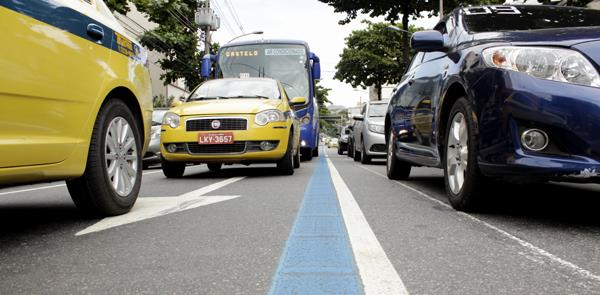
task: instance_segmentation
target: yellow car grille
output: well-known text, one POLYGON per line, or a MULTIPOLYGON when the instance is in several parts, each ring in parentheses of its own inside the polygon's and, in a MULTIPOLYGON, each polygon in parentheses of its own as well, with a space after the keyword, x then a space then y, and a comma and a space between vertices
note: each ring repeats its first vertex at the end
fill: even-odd
POLYGON ((247 130, 247 119, 243 118, 206 118, 204 119, 190 119, 186 121, 186 131, 216 131, 218 130, 222 131, 239 130, 247 130))

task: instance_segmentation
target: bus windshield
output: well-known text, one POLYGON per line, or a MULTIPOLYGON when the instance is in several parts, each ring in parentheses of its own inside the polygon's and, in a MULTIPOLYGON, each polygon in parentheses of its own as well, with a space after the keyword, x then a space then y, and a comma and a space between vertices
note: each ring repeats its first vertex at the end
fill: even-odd
POLYGON ((291 44, 252 44, 222 48, 218 63, 220 71, 219 78, 235 78, 266 77, 278 80, 282 83, 289 97, 302 97, 309 98, 309 66, 308 57, 306 49, 303 45, 291 44))

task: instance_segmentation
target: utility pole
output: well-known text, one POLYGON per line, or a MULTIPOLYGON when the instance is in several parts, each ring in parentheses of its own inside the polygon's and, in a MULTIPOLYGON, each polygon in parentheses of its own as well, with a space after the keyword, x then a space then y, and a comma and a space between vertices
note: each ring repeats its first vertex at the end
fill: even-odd
POLYGON ((439 0, 439 12, 440 20, 442 19, 444 14, 443 11, 443 0, 439 0))
MULTIPOLYGON (((210 54, 210 36, 211 28, 210 26, 206 26, 204 29, 205 37, 205 55, 210 54)), ((204 7, 208 10, 212 10, 210 8, 210 0, 206 0, 204 3, 204 7)))
POLYGON ((200 5, 196 14, 195 19, 196 23, 201 29, 204 33, 204 49, 205 55, 210 54, 211 40, 211 31, 217 31, 220 27, 220 19, 215 13, 210 6, 210 0, 200 0, 200 5))

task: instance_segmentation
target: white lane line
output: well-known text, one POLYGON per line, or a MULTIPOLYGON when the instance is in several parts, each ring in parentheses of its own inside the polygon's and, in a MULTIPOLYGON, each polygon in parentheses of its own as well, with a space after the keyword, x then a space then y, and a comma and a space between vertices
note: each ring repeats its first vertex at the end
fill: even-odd
POLYGON ((39 187, 35 188, 19 190, 15 191, 4 192, 0 193, 0 196, 5 195, 20 193, 34 191, 46 189, 50 189, 59 187, 63 187, 67 185, 64 184, 58 184, 60 185, 55 185, 39 187))
MULTIPOLYGON (((545 250, 534 245, 511 234, 504 230, 466 213, 460 211, 456 211, 449 205, 437 199, 430 195, 410 186, 398 181, 393 181, 405 188, 408 189, 425 198, 447 208, 451 209, 459 215, 488 228, 502 235, 507 238, 516 242, 530 251, 535 255, 547 258, 552 262, 558 264, 574 273, 586 278, 587 279, 600 282, 600 276, 593 273, 573 263, 563 259, 545 250)), ((378 172, 362 166, 359 167, 384 178, 388 180, 387 176, 378 172)))
POLYGON ((175 197, 155 197, 139 198, 130 212, 123 215, 105 218, 81 231, 78 232, 74 235, 78 236, 100 231, 123 225, 187 210, 233 199, 240 197, 239 195, 233 196, 204 196, 206 194, 241 180, 246 177, 233 177, 175 197))
POLYGON ((357 265, 358 270, 363 284, 365 294, 370 295, 379 294, 383 295, 390 294, 402 295, 408 293, 407 289, 386 254, 356 201, 350 190, 327 155, 327 161, 330 171, 331 178, 336 190, 347 232, 357 265))
MULTIPOLYGON (((34 191, 47 189, 51 189, 60 187, 64 187, 67 185, 63 183, 63 184, 54 185, 39 187, 27 189, 12 191, 4 192, 0 192, 0 196, 5 195, 20 193, 34 191)), ((146 175, 158 173, 163 172, 160 170, 158 171, 144 172, 143 175, 146 175)))

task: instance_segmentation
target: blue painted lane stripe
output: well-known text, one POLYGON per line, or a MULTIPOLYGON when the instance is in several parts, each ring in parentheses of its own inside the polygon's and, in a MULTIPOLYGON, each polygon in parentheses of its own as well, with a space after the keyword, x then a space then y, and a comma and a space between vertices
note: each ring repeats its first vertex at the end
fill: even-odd
POLYGON ((318 164, 305 193, 303 201, 282 255, 269 294, 273 295, 288 294, 363 294, 362 285, 359 278, 351 248, 335 191, 330 177, 329 170, 324 157, 320 157, 318 164))

